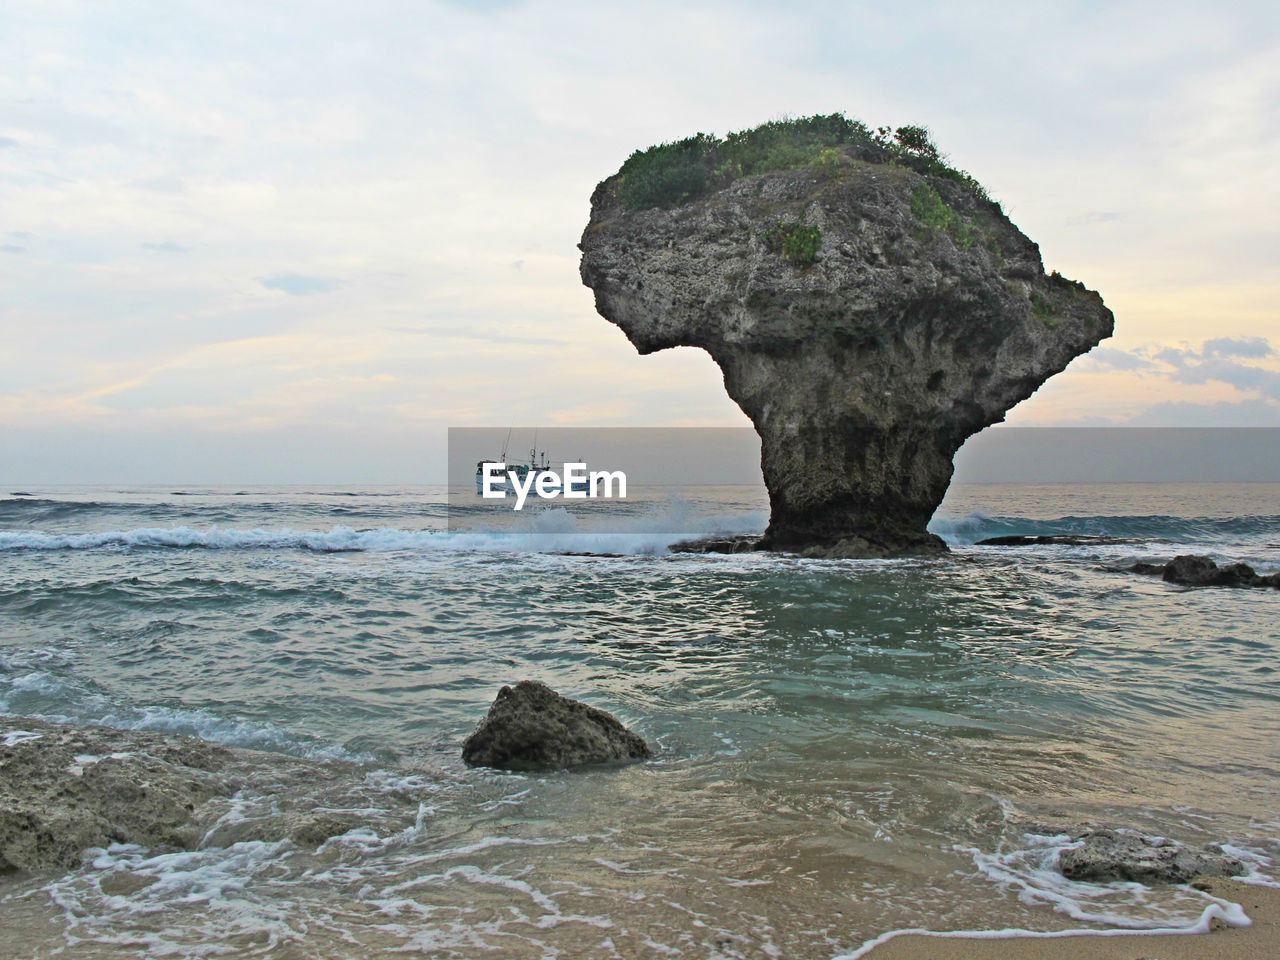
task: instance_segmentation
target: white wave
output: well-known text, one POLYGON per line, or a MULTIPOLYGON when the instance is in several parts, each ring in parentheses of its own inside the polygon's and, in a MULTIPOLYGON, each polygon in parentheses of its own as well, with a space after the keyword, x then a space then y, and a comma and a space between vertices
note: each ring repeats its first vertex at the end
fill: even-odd
POLYGON ((8 682, 12 690, 20 692, 30 692, 42 694, 56 694, 61 692, 65 689, 63 684, 51 675, 40 672, 33 672, 10 678, 8 682))
POLYGON ((928 531, 940 537, 949 545, 970 545, 983 538, 993 535, 991 531, 994 525, 992 518, 976 511, 960 518, 941 516, 934 516, 927 525, 928 531))
POLYGON ((348 526, 335 526, 326 531, 218 527, 198 529, 185 526, 85 533, 52 533, 37 531, 0 531, 0 551, 29 550, 155 549, 302 550, 321 552, 499 552, 663 554, 672 543, 693 537, 760 533, 767 518, 758 511, 739 515, 690 518, 681 509, 662 510, 626 519, 609 533, 581 529, 574 518, 562 509, 544 511, 530 518, 522 529, 507 531, 480 530, 472 532, 386 528, 358 530, 348 526))
POLYGON ((16 706, 23 716, 58 723, 93 723, 127 730, 150 731, 191 736, 231 746, 275 752, 312 759, 369 763, 375 759, 372 754, 351 752, 338 745, 314 741, 295 735, 271 723, 223 717, 205 710, 150 705, 136 707, 115 705, 101 695, 82 690, 51 675, 37 672, 11 678, 0 677, 0 714, 10 714, 16 706), (36 693, 41 698, 33 702, 19 699, 15 694, 36 693))
POLYGON ((1151 902, 1149 887, 1133 882, 1094 883, 1069 880, 1056 868, 1061 851, 1080 845, 1067 835, 1025 834, 1023 839, 1027 847, 1006 852, 989 854, 967 847, 980 874, 1004 889, 1015 891, 1020 901, 1029 905, 1046 904, 1077 921, 1138 929, 1155 926, 1179 926, 1187 922, 1185 913, 1151 902))
POLYGON ((310 741, 293 735, 272 723, 221 717, 204 710, 149 706, 107 713, 95 722, 124 729, 170 733, 192 736, 232 746, 285 753, 310 759, 370 762, 375 758, 370 754, 350 752, 337 745, 310 741))
POLYGON ((832 960, 856 960, 886 941, 905 934, 960 939, 1056 938, 1078 936, 1153 935, 1208 933, 1214 919, 1239 928, 1253 925, 1241 905, 1188 886, 1169 887, 1157 901, 1150 887, 1134 882, 1091 883, 1069 880, 1056 869, 1059 853, 1078 844, 1067 835, 1024 834, 1025 847, 1003 853, 987 854, 972 848, 956 847, 971 854, 979 873, 1006 891, 1016 892, 1019 901, 1028 905, 1047 905, 1081 923, 1097 924, 1100 928, 1072 928, 1054 931, 1035 931, 1013 928, 960 931, 936 931, 919 928, 893 930, 866 942, 850 953, 841 954, 832 960))
POLYGON ((837 955, 831 960, 858 960, 882 944, 901 935, 914 935, 940 938, 985 940, 1023 938, 1038 939, 1051 939, 1080 936, 1110 936, 1202 934, 1210 932, 1213 919, 1220 920, 1230 926, 1247 927, 1253 923, 1238 904, 1215 898, 1208 898, 1217 901, 1206 906, 1195 921, 1185 925, 1170 927, 1107 929, 1071 929, 1056 931, 1034 931, 1017 928, 1008 928, 966 931, 933 931, 921 928, 912 928, 890 931, 864 943, 852 952, 837 955))
POLYGON ((0 737, 0 745, 7 747, 11 747, 36 740, 41 739, 43 735, 37 732, 22 730, 12 730, 0 737))
POLYGON ((1280 881, 1275 878, 1275 860, 1255 848, 1228 843, 1223 843, 1219 845, 1223 853, 1241 860, 1249 873, 1239 879, 1246 883, 1280 889, 1280 881))
POLYGON ((267 956, 283 946, 301 942, 306 932, 286 911, 264 901, 253 889, 266 877, 277 871, 287 840, 275 843, 242 842, 228 848, 151 855, 150 851, 131 844, 113 844, 108 848, 85 851, 92 870, 72 872, 44 887, 51 901, 64 912, 67 943, 113 944, 136 949, 142 945, 147 956, 211 956, 229 953, 222 942, 234 937, 250 938, 267 956), (186 928, 152 929, 136 923, 136 917, 157 914, 176 904, 189 908, 183 921, 186 928), (131 897, 104 892, 103 880, 122 873, 151 882, 131 897), (193 930, 202 936, 198 948, 189 942, 193 930))
POLYGON ((429 531, 386 529, 360 531, 344 526, 336 526, 327 531, 299 531, 287 528, 273 530, 212 527, 202 530, 183 526, 171 528, 141 528, 131 530, 76 534, 58 534, 39 532, 0 532, 0 550, 78 550, 108 547, 238 549, 303 549, 328 552, 375 550, 381 551, 415 549, 431 543, 439 535, 429 531))

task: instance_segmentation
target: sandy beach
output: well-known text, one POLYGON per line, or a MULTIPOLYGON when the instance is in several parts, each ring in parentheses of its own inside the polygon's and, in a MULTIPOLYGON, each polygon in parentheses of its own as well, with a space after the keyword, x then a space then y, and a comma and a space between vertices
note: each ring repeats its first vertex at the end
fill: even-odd
POLYGON ((1104 935, 1087 934, 1070 936, 979 939, 970 937, 905 934, 891 938, 861 956, 876 960, 1269 960, 1280 957, 1280 889, 1246 884, 1238 881, 1222 880, 1213 882, 1208 892, 1241 905, 1252 922, 1248 927, 1229 926, 1219 920, 1211 920, 1211 932, 1206 934, 1104 935))

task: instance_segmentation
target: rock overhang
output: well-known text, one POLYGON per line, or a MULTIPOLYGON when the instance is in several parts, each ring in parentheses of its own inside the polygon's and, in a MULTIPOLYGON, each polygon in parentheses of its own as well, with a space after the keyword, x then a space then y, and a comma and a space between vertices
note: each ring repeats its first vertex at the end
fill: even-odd
POLYGON ((726 389, 755 425, 762 438, 762 469, 772 505, 768 545, 828 554, 887 555, 945 549, 924 528, 949 484, 955 449, 1113 331, 1113 317, 1096 293, 1043 268, 1039 250, 974 183, 922 163, 867 158, 848 146, 836 162, 741 177, 672 206, 631 209, 618 196, 623 173, 604 180, 593 194, 592 215, 581 241, 583 281, 595 291, 598 312, 621 328, 642 355, 681 344, 705 348, 724 373, 726 389))

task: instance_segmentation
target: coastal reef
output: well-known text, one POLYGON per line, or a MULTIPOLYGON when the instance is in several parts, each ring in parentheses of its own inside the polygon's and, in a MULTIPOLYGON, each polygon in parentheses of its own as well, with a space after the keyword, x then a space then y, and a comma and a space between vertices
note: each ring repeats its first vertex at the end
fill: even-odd
POLYGON ((73 728, 23 719, 20 729, 9 729, 0 735, 0 870, 18 869, 40 873, 78 866, 83 849, 123 843, 191 849, 201 840, 192 816, 196 808, 216 796, 227 796, 235 789, 223 773, 232 754, 225 748, 195 740, 183 741, 93 727, 73 728))
POLYGON ((1220 567, 1209 557, 1197 555, 1179 555, 1163 566, 1141 562, 1127 568, 1131 572, 1150 575, 1160 575, 1165 582, 1186 586, 1215 586, 1280 588, 1280 573, 1262 576, 1247 564, 1239 562, 1220 567))
POLYGON ((602 764, 622 764, 646 759, 652 755, 644 740, 607 712, 564 697, 538 681, 522 681, 513 686, 502 687, 486 716, 464 743, 462 755, 465 763, 521 771, 559 769, 602 764))
POLYGON ((973 177, 948 165, 920 126, 876 130, 838 114, 772 123, 721 138, 704 134, 638 151, 595 189, 582 243, 581 275, 603 317, 618 326, 642 355, 675 346, 701 347, 720 366, 727 392, 752 421, 761 438, 763 475, 772 511, 763 547, 822 556, 885 556, 944 551, 945 544, 925 528, 951 481, 954 453, 970 435, 996 422, 1072 360, 1112 334, 1114 318, 1097 293, 1044 268, 1037 245, 1021 233, 973 177))
POLYGON ((1196 850, 1166 838, 1152 837, 1125 830, 1098 829, 1084 832, 1075 837, 1076 845, 1063 850, 1059 856, 1059 870, 1068 879, 1093 882, 1184 883, 1200 877, 1215 876, 1239 876, 1246 873, 1245 863, 1212 845, 1196 850))
POLYGON ((344 798, 353 774, 342 766, 227 747, 184 736, 90 725, 78 726, 26 718, 0 717, 0 872, 19 870, 35 874, 54 874, 80 865, 84 851, 122 843, 163 850, 225 846, 245 840, 288 841, 311 847, 368 821, 353 814, 316 813, 308 806, 273 801, 259 810, 236 795, 248 787, 261 796, 285 792, 289 784, 302 783, 327 794, 330 805, 358 805, 344 798))

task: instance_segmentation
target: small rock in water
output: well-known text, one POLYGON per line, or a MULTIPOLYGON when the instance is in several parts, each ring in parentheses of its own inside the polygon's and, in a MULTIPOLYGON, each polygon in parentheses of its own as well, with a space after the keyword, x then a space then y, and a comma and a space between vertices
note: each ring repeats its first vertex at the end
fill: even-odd
POLYGON ((1209 556, 1183 555, 1174 558, 1163 568, 1162 577, 1165 582, 1191 586, 1241 586, 1280 587, 1280 575, 1260 576, 1248 564, 1236 563, 1220 568, 1209 556))
POLYGON ((1135 833, 1104 829, 1084 832, 1075 839, 1082 841, 1079 846, 1061 851, 1059 858, 1059 870, 1067 879, 1092 882, 1185 883, 1200 876, 1236 876, 1246 873, 1243 862, 1209 846, 1197 851, 1169 839, 1150 837, 1135 833))
POLYGON ((1162 575, 1165 569, 1165 565, 1161 564, 1151 564, 1144 562, 1137 562, 1126 569, 1130 572, 1147 575, 1162 575))
POLYGON ((672 553, 739 553, 763 550, 763 538, 759 536, 743 535, 722 537, 709 537, 679 541, 670 545, 668 549, 672 553))
POLYGON ((1005 535, 983 539, 976 542, 976 546, 1020 546, 1043 545, 1100 545, 1136 542, 1131 538, 1125 538, 1097 535, 1057 534, 1053 535, 1005 535))
POLYGON ((595 764, 616 764, 644 760, 652 755, 643 738, 627 729, 609 713, 562 696, 540 682, 521 681, 515 687, 503 686, 486 716, 463 744, 462 757, 466 763, 512 770, 542 770, 567 768, 595 764))

